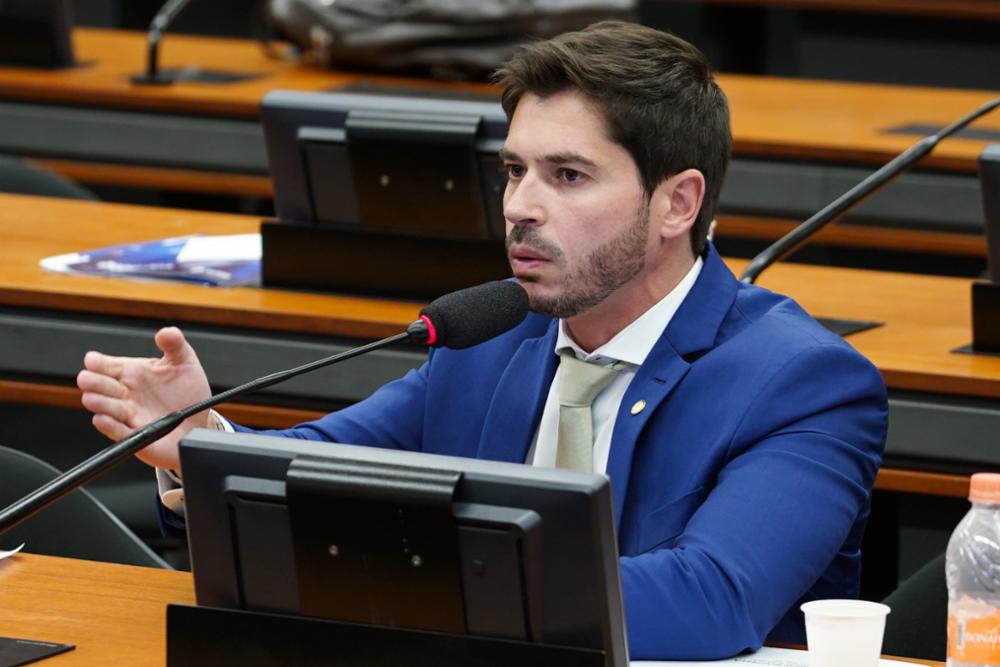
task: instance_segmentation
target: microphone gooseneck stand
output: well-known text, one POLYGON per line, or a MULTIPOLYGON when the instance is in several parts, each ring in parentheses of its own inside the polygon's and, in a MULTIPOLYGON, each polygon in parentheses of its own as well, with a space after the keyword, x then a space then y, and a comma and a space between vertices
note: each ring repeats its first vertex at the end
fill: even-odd
POLYGON ((147 67, 144 71, 131 76, 132 83, 138 85, 167 85, 182 81, 187 82, 225 84, 260 77, 258 73, 230 72, 202 69, 196 67, 174 68, 162 71, 159 66, 159 49, 163 36, 171 24, 190 2, 190 0, 167 0, 151 21, 147 40, 147 67))
POLYGON ((926 137, 896 157, 753 258, 739 279, 745 283, 752 284, 767 267, 791 254, 820 229, 839 218, 897 177, 932 151, 939 142, 964 128, 970 123, 1000 106, 1000 98, 997 98, 933 135, 926 137))
POLYGON ((163 34, 179 13, 189 4, 190 0, 168 0, 157 13, 152 20, 149 28, 147 48, 147 68, 145 72, 135 75, 132 79, 133 83, 140 84, 152 84, 159 85, 173 83, 177 78, 174 73, 162 73, 159 68, 159 47, 163 34))
POLYGON ((70 492, 118 464, 151 443, 169 433, 187 418, 237 396, 271 386, 303 374, 406 340, 420 341, 432 347, 466 348, 484 342, 513 328, 523 321, 530 309, 527 293, 517 283, 508 281, 495 281, 449 293, 435 300, 420 311, 420 317, 407 326, 405 331, 383 339, 290 369, 273 373, 220 393, 159 418, 106 448, 7 507, 0 514, 0 535, 70 492))
POLYGON ((12 528, 55 501, 120 463, 146 446, 169 433, 187 418, 237 396, 271 386, 305 373, 408 339, 426 339, 428 332, 426 325, 422 320, 417 320, 404 332, 294 368, 273 373, 220 393, 153 421, 133 433, 87 459, 11 505, 0 512, 0 535, 12 528))

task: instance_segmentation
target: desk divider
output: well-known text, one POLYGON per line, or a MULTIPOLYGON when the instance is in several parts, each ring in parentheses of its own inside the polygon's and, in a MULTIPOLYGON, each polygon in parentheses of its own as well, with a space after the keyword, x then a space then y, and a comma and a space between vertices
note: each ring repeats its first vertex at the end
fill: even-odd
POLYGON ((439 667, 443 665, 460 665, 464 667, 606 667, 606 654, 601 651, 488 638, 347 623, 323 619, 197 606, 170 604, 167 608, 167 667, 214 667, 221 664, 236 664, 257 667, 313 666, 336 667, 439 667))
POLYGON ((972 327, 973 341, 971 347, 972 353, 981 353, 1000 354, 1000 284, 979 280, 972 283, 972 327))
POLYGON ((496 240, 428 235, 337 225, 263 221, 261 225, 262 249, 262 282, 264 286, 372 295, 426 301, 460 289, 512 276, 503 243, 496 240))

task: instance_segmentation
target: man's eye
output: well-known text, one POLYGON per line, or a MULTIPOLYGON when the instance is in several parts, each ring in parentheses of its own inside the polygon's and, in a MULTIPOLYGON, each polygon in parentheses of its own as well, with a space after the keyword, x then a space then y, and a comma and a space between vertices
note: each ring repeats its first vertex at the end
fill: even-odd
POLYGON ((503 170, 509 178, 521 178, 524 174, 524 167, 520 165, 516 164, 507 164, 503 166, 503 170))
POLYGON ((572 183, 577 182, 583 179, 583 175, 581 172, 571 169, 559 169, 559 175, 562 180, 572 183))

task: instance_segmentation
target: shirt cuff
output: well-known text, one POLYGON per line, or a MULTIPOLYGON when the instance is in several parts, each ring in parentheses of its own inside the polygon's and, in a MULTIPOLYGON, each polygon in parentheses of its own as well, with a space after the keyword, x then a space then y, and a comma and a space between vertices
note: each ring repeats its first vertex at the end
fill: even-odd
POLYGON ((230 432, 235 432, 235 430, 231 423, 214 410, 210 409, 208 417, 208 428, 221 431, 230 432))
MULTIPOLYGON (((181 475, 177 472, 169 469, 155 468, 159 496, 162 504, 168 510, 182 518, 185 517, 183 482, 181 475)), ((210 410, 208 417, 208 428, 220 431, 234 432, 233 425, 214 410, 210 410)))
POLYGON ((155 470, 159 496, 162 504, 166 509, 182 518, 185 516, 184 493, 182 486, 182 480, 173 471, 165 469, 158 468, 155 470))

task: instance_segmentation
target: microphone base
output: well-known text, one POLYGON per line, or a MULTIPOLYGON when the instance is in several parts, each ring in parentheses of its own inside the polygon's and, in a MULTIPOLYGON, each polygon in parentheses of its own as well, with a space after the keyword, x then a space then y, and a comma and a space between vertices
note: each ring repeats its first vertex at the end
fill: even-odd
POLYGON ((133 75, 130 79, 133 84, 140 85, 154 85, 161 86, 181 82, 188 83, 221 84, 237 83, 262 77, 262 73, 235 72, 216 70, 207 70, 194 67, 174 68, 160 70, 152 77, 147 71, 133 75))
POLYGON ((815 319, 825 328, 843 338, 853 334, 883 325, 883 323, 878 321, 858 320, 854 320, 834 318, 825 318, 819 317, 815 319))

